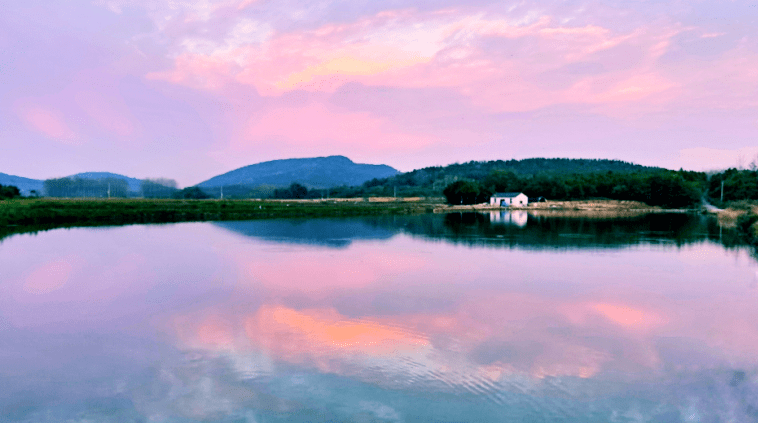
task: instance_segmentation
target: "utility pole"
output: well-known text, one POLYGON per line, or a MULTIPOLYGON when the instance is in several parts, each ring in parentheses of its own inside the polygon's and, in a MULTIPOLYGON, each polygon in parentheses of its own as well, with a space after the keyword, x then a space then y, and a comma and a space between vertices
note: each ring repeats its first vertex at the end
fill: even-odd
POLYGON ((111 185, 109 181, 108 186, 108 197, 110 200, 111 194, 111 185))
POLYGON ((394 189, 393 197, 396 198, 396 190, 397 192, 396 188, 398 187, 395 186, 393 187, 394 189))
POLYGON ((723 192, 724 186, 724 182, 722 179, 721 186, 721 197, 720 199, 722 203, 723 201, 723 192))
POLYGON ((220 199, 223 200, 223 186, 221 186, 220 189, 220 199))

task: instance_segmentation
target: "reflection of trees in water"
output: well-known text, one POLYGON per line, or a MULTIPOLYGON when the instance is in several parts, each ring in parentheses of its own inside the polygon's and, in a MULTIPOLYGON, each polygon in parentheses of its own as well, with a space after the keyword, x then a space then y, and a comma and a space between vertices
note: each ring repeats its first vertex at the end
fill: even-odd
MULTIPOLYGON (((608 218, 591 218, 536 216, 529 215, 525 225, 509 224, 499 217, 493 220, 489 214, 479 213, 451 213, 443 216, 437 215, 405 216, 395 217, 391 224, 402 232, 427 238, 444 240, 455 243, 495 247, 552 248, 610 248, 638 244, 669 244, 678 246, 709 241, 722 244, 726 249, 747 245, 736 229, 721 228, 713 217, 680 213, 656 213, 632 217, 608 218)), ((373 224, 383 225, 390 222, 386 219, 374 219, 373 224)))
MULTIPOLYGON (((213 224, 244 236, 291 244, 313 244, 342 249, 359 240, 386 240, 399 233, 458 244, 504 248, 558 249, 565 248, 616 248, 637 244, 669 244, 679 246, 708 241, 721 244, 726 248, 744 248, 750 245, 736 228, 722 228, 714 217, 680 213, 654 213, 642 216, 613 218, 588 218, 527 215, 524 223, 522 215, 515 218, 487 213, 469 213, 410 215, 386 215, 346 218, 282 219, 214 222, 213 224)), ((0 240, 19 231, 17 227, 0 228, 0 240)), ((50 226, 26 227, 25 232, 50 229, 50 226)), ((758 261, 758 250, 750 248, 751 253, 758 261)))
POLYGON ((244 236, 276 242, 291 244, 306 244, 319 245, 336 248, 343 248, 348 246, 355 240, 382 240, 391 238, 397 232, 392 228, 391 221, 381 225, 359 218, 319 218, 317 219, 276 219, 245 221, 225 221, 213 222, 214 225, 244 236))

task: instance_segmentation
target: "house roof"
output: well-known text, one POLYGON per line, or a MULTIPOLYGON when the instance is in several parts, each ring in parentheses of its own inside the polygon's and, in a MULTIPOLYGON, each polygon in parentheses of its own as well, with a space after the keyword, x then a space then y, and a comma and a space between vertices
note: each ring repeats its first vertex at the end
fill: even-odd
POLYGON ((499 197, 512 198, 522 194, 521 192, 510 192, 506 193, 495 193, 491 196, 494 197, 499 197))

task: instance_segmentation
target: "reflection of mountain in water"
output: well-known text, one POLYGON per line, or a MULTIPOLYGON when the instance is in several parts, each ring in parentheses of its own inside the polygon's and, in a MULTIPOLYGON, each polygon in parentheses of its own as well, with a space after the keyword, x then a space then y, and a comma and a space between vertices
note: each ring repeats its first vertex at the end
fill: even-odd
POLYGON ((462 244, 487 246, 495 248, 557 249, 566 248, 616 248, 638 244, 670 244, 680 246, 709 240, 729 248, 745 244, 736 230, 719 227, 716 219, 708 216, 680 213, 654 213, 635 217, 597 218, 534 216, 522 211, 497 211, 489 213, 452 213, 444 215, 434 214, 407 216, 382 216, 351 218, 294 219, 214 222, 215 225, 242 235, 275 242, 320 245, 338 248, 347 246, 357 240, 386 240, 399 233, 462 244))
POLYGON ((246 236, 271 241, 287 243, 320 245, 338 248, 347 246, 356 240, 382 240, 389 239, 398 232, 391 224, 385 225, 377 224, 376 219, 362 219, 353 218, 349 219, 294 219, 214 222, 213 224, 233 232, 246 236))
POLYGON ((613 248, 636 244, 671 244, 679 246, 709 240, 730 247, 745 244, 734 229, 720 228, 715 218, 706 216, 681 213, 654 213, 635 217, 595 218, 533 216, 522 212, 516 215, 498 211, 491 213, 453 213, 442 216, 438 215, 408 216, 397 222, 403 232, 433 239, 440 239, 455 243, 507 248, 513 247, 542 249, 547 248, 613 248))

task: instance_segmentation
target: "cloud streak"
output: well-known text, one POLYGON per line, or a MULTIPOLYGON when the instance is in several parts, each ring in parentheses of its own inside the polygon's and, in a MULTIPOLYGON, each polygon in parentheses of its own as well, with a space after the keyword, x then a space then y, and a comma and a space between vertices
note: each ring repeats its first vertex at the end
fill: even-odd
MULTIPOLYGON (((107 0, 42 13, 36 5, 15 5, 6 12, 0 37, 9 65, 0 108, 0 116, 10 124, 0 131, 0 138, 13 155, 30 143, 56 147, 38 157, 43 168, 67 168, 71 173, 89 169, 97 160, 133 176, 171 175, 187 185, 238 166, 269 159, 343 153, 363 161, 384 162, 405 169, 464 160, 539 156, 606 157, 674 167, 686 165, 678 152, 698 148, 742 149, 755 146, 756 124, 746 117, 758 111, 758 46, 754 26, 745 24, 758 14, 747 0, 716 6, 709 2, 614 3, 610 2, 523 2, 511 5, 498 2, 463 3, 452 0, 434 4, 390 1, 367 4, 330 1, 312 3, 237 0, 177 1, 107 0), (167 160, 178 147, 185 162, 200 163, 193 178, 176 163, 161 169, 146 169, 167 160), (189 135, 172 123, 187 121, 199 126, 189 135), (348 91, 361 92, 362 98, 348 105, 342 100, 348 91), (125 160, 108 162, 107 151, 120 150, 125 160), (405 101, 383 106, 399 91, 405 101), (114 28, 107 37, 99 36, 105 26, 114 28), (718 131, 729 131, 730 137, 717 138, 718 131), (113 88, 130 86, 128 94, 113 88), (144 113, 159 106, 161 113, 144 113)), ((2 161, 5 171, 35 177, 61 176, 29 173, 29 162, 2 161)))

